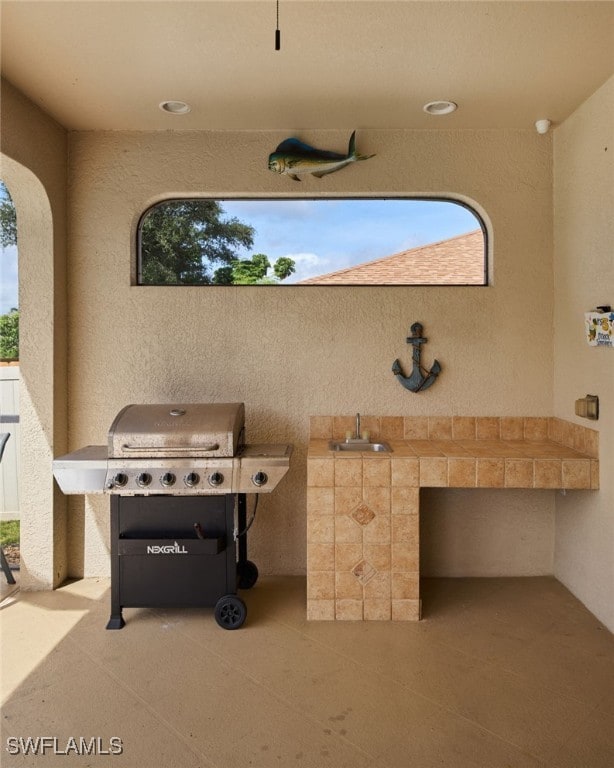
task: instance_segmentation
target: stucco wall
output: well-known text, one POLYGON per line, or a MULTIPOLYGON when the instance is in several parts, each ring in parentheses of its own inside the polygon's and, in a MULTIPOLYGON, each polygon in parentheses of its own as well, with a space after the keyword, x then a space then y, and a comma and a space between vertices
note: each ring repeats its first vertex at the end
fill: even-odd
POLYGON ((614 304, 614 117, 614 78, 612 78, 555 131, 554 150, 554 275, 555 279, 554 410, 557 416, 599 429, 601 462, 600 491, 596 494, 571 493, 556 499, 555 575, 614 631, 614 447, 614 349, 588 347, 584 336, 583 313, 601 304, 614 304), (599 395, 601 416, 596 423, 574 417, 574 400, 589 393, 599 395))
POLYGON ((67 576, 66 544, 67 534, 66 502, 55 486, 51 472, 51 459, 65 451, 67 442, 66 387, 66 190, 67 144, 65 130, 6 81, 2 81, 1 142, 1 176, 11 192, 17 215, 19 259, 20 357, 21 380, 20 385, 21 426, 20 455, 21 553, 21 587, 33 589, 48 588, 60 584, 67 576))
MULTIPOLYGON (((287 441, 296 444, 291 471, 274 495, 263 497, 250 541, 251 554, 262 572, 302 573, 305 566, 305 460, 309 415, 338 413, 500 415, 551 415, 552 400, 552 180, 550 136, 538 137, 534 131, 427 131, 358 131, 359 150, 377 157, 320 180, 309 178, 299 184, 268 172, 266 156, 288 133, 237 132, 75 133, 70 135, 70 209, 69 330, 70 447, 102 442, 117 410, 129 402, 243 400, 246 405, 249 441, 287 441), (473 203, 488 223, 492 255, 490 288, 297 288, 287 287, 167 288, 131 286, 131 267, 137 221, 142 211, 159 198, 186 195, 359 195, 368 194, 452 195, 473 203), (390 371, 394 358, 409 359, 405 338, 411 324, 419 319, 429 340, 425 355, 439 358, 445 370, 434 387, 416 396, 401 388, 390 371)), ((451 548, 445 565, 433 557, 425 572, 458 571, 471 561, 473 573, 552 573, 554 493, 526 492, 527 508, 519 506, 517 493, 474 491, 469 501, 443 490, 433 494, 430 552, 437 551, 440 541, 460 535, 466 546, 458 559, 451 548), (515 530, 505 563, 489 542, 515 530), (526 536, 526 509, 531 509, 531 536, 526 536)), ((72 573, 89 575, 108 572, 108 500, 91 497, 73 508, 72 573)), ((319 147, 344 147, 349 131, 319 131, 300 136, 319 147)))

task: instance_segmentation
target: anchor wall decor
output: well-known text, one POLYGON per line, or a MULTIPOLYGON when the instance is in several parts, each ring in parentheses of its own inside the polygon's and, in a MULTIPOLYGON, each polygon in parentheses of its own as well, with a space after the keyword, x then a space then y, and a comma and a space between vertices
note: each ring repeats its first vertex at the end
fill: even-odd
POLYGON ((429 371, 421 366, 420 361, 422 345, 426 343, 427 339, 422 336, 423 327, 418 321, 411 326, 411 336, 407 337, 406 342, 413 346, 412 355, 413 367, 411 375, 408 377, 404 376, 399 359, 395 360, 392 366, 392 371, 403 387, 415 393, 429 388, 435 381, 441 370, 441 366, 436 359, 429 371))

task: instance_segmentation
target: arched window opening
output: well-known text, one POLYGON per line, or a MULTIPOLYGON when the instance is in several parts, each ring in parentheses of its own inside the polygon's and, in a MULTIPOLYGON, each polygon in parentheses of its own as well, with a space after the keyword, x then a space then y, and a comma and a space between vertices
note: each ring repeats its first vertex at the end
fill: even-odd
POLYGON ((488 284, 486 227, 477 212, 464 203, 449 199, 403 198, 229 199, 194 198, 163 201, 149 208, 140 219, 138 230, 136 279, 137 285, 186 285, 399 286, 436 285, 483 286, 488 284))

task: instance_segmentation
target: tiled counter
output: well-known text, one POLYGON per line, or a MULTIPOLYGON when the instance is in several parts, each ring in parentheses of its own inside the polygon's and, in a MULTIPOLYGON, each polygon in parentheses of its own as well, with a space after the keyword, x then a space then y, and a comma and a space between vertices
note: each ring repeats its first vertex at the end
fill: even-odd
POLYGON ((596 431, 555 418, 519 417, 362 417, 362 429, 369 430, 371 441, 386 440, 392 448, 392 453, 332 452, 327 448, 330 439, 343 440, 348 431, 354 431, 355 417, 311 417, 308 459, 307 518, 307 619, 334 620, 418 620, 420 615, 419 576, 419 487, 490 488, 597 489, 599 484, 598 435, 596 431))

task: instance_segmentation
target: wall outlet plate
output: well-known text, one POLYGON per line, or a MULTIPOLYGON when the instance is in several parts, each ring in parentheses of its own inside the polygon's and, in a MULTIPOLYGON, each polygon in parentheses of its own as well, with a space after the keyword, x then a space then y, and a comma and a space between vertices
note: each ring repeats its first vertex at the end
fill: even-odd
POLYGON ((575 401, 575 415, 592 420, 598 420, 599 414, 599 400, 598 396, 592 395, 586 395, 586 396, 575 401))

